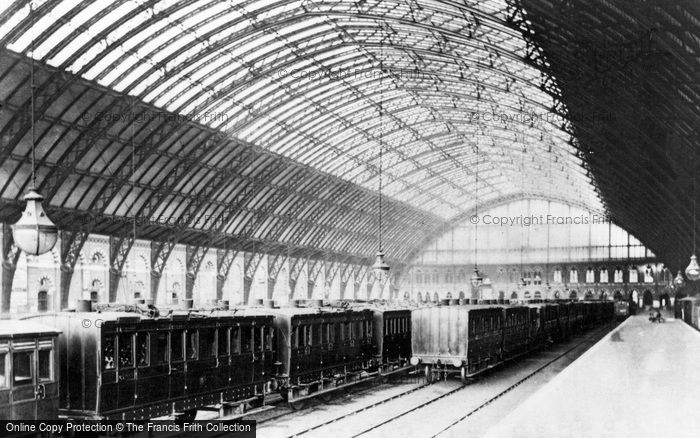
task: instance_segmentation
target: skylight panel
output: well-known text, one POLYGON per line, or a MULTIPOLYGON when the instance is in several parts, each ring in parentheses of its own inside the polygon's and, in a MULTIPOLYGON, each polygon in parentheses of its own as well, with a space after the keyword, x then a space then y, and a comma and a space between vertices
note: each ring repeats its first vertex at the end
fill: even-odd
MULTIPOLYGON (((53 24, 58 21, 68 12, 76 6, 74 3, 65 1, 58 4, 46 14, 42 14, 39 18, 34 18, 34 25, 20 36, 16 41, 8 45, 8 48, 17 52, 24 52, 29 46, 32 40, 40 35, 53 24)), ((51 47, 59 41, 51 38, 36 48, 36 53, 34 57, 38 59, 42 58, 51 47)))
MULTIPOLYGON (((3 38, 29 15, 30 9, 29 4, 26 5, 9 17, 9 19, 0 26, 0 39, 3 38)), ((39 7, 38 1, 35 5, 35 7, 39 7)), ((8 6, 10 2, 8 1, 8 6)), ((44 3, 45 1, 40 3, 44 3)))

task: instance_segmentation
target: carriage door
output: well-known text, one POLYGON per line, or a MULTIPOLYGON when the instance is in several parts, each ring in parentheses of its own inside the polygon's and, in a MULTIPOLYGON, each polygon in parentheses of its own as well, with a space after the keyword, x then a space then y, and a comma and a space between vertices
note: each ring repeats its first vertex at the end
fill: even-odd
POLYGON ((35 401, 40 395, 40 389, 36 386, 35 371, 35 341, 14 341, 12 345, 10 357, 11 361, 10 365, 11 371, 11 402, 13 411, 12 418, 19 419, 23 418, 32 419, 36 419, 36 405, 35 401))
POLYGON ((35 356, 36 358, 36 370, 37 418, 42 419, 47 419, 52 418, 56 415, 58 408, 59 387, 55 372, 56 359, 54 351, 54 339, 39 339, 35 356))

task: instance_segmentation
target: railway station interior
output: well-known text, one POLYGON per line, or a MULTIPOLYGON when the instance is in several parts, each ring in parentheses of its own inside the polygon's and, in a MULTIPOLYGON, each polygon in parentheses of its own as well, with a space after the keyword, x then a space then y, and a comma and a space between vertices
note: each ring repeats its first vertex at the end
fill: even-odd
POLYGON ((3 0, 0 13, 0 419, 254 419, 258 436, 442 436, 534 437, 545 436, 694 436, 700 428, 697 363, 700 359, 700 267, 697 261, 700 171, 700 2, 691 0, 3 0))

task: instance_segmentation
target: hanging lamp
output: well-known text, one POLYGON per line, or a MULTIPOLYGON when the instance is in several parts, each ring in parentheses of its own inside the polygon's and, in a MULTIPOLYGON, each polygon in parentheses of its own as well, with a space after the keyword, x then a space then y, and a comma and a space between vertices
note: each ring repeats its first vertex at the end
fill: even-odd
MULTIPOLYGON (((474 288, 479 288, 483 283, 483 278, 478 269, 478 219, 474 223, 474 269, 470 281, 474 288)), ((479 163, 478 146, 477 144, 475 148, 476 153, 475 176, 475 217, 478 217, 478 165, 479 163)))
POLYGON ((383 59, 380 59, 380 89, 379 114, 380 118, 379 147, 379 177, 378 200, 379 216, 378 239, 379 241, 378 250, 375 255, 375 261, 372 267, 373 272, 380 282, 384 280, 390 269, 384 258, 385 255, 382 249, 382 169, 383 147, 383 87, 382 80, 384 72, 383 67, 383 59))
MULTIPOLYGON (((696 254, 696 174, 694 173, 693 176, 693 252, 691 256, 689 265, 685 268, 685 273, 687 277, 690 281, 696 281, 700 279, 700 265, 698 265, 696 254)), ((697 168, 693 170, 697 173, 697 168)))
POLYGON ((34 21, 33 4, 30 0, 30 15, 32 32, 30 64, 30 93, 31 127, 31 186, 24 198, 26 205, 19 220, 11 227, 14 241, 18 248, 28 254, 33 255, 40 255, 48 252, 55 246, 58 236, 58 229, 48 216, 43 208, 42 202, 44 198, 36 189, 35 140, 35 127, 34 119, 35 115, 34 88, 34 46, 33 29, 34 21))
MULTIPOLYGON (((523 231, 521 226, 520 233, 521 240, 520 259, 520 272, 521 276, 519 284, 520 287, 523 288, 527 286, 524 276, 523 255, 524 257, 524 246, 523 231)), ((521 179, 521 189, 523 193, 522 201, 523 207, 525 204, 525 199, 526 199, 524 182, 525 168, 525 158, 526 148, 524 145, 523 150, 522 160, 521 179)))

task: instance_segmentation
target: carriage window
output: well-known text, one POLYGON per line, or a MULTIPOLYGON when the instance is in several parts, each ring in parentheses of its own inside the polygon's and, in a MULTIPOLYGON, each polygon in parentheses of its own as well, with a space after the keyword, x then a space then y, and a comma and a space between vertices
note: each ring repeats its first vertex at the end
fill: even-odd
POLYGON ((192 330, 187 332, 186 337, 186 351, 187 359, 197 359, 198 345, 198 334, 196 330, 192 330))
POLYGON ((114 352, 114 336, 107 336, 104 338, 103 351, 103 365, 105 370, 115 369, 114 352))
POLYGON ((388 320, 384 320, 384 329, 383 333, 385 336, 389 334, 388 330, 389 326, 389 324, 388 320))
POLYGON ((268 327, 267 329, 263 329, 265 334, 264 341, 264 347, 266 351, 270 351, 273 349, 274 329, 273 327, 268 327))
POLYGON ((231 333, 231 354, 235 355, 240 354, 241 350, 241 330, 238 326, 232 328, 231 333))
POLYGON ((313 345, 318 345, 322 343, 321 336, 322 338, 322 324, 315 324, 311 326, 313 335, 312 337, 313 343, 313 345))
POLYGON ((299 346, 299 328, 300 327, 296 326, 292 328, 291 334, 291 338, 290 343, 292 348, 298 348, 299 346))
POLYGON ((134 365, 133 360, 133 341, 134 335, 129 333, 130 334, 118 334, 118 344, 119 352, 118 354, 119 362, 118 366, 121 368, 131 367, 134 365))
POLYGON ((262 336, 264 328, 262 327, 255 327, 253 328, 254 334, 254 347, 255 351, 263 351, 262 336))
POLYGON ((148 333, 138 333, 136 338, 137 346, 137 366, 149 366, 149 337, 148 333))
POLYGON ((220 356, 225 356, 229 354, 228 347, 229 346, 228 333, 229 332, 228 328, 219 328, 217 335, 217 354, 220 356))
POLYGON ((216 343, 215 334, 215 329, 200 329, 199 332, 199 358, 202 359, 215 356, 215 347, 216 343))
POLYGON ((371 321, 367 321, 367 337, 370 338, 372 337, 373 327, 371 321))
POLYGON ((150 363, 153 365, 163 364, 168 362, 167 352, 167 348, 168 336, 167 332, 157 332, 150 335, 151 347, 151 356, 150 363))
POLYGON ((33 379, 33 372, 32 361, 33 357, 32 352, 15 352, 13 355, 13 382, 14 386, 29 384, 31 384, 33 379))
POLYGON ((252 348, 251 344, 252 342, 252 327, 246 327, 241 330, 241 352, 246 353, 250 352, 252 348))
POLYGON ((329 324, 329 342, 331 343, 335 343, 336 333, 336 325, 332 324, 329 324))
POLYGON ((38 376, 39 382, 52 381, 52 350, 47 349, 43 349, 38 351, 38 376))
POLYGON ((328 332, 329 328, 329 324, 325 323, 321 325, 321 343, 323 344, 327 344, 329 335, 328 332))
POLYGON ((7 378, 6 373, 6 361, 7 353, 0 353, 0 388, 3 388, 8 386, 7 378))
POLYGON ((306 345, 310 346, 313 345, 314 333, 314 326, 312 325, 307 325, 309 326, 305 326, 306 333, 305 337, 306 341, 306 345))
POLYGON ((183 345, 183 330, 173 330, 171 337, 171 353, 170 357, 172 362, 180 361, 184 360, 183 345))

